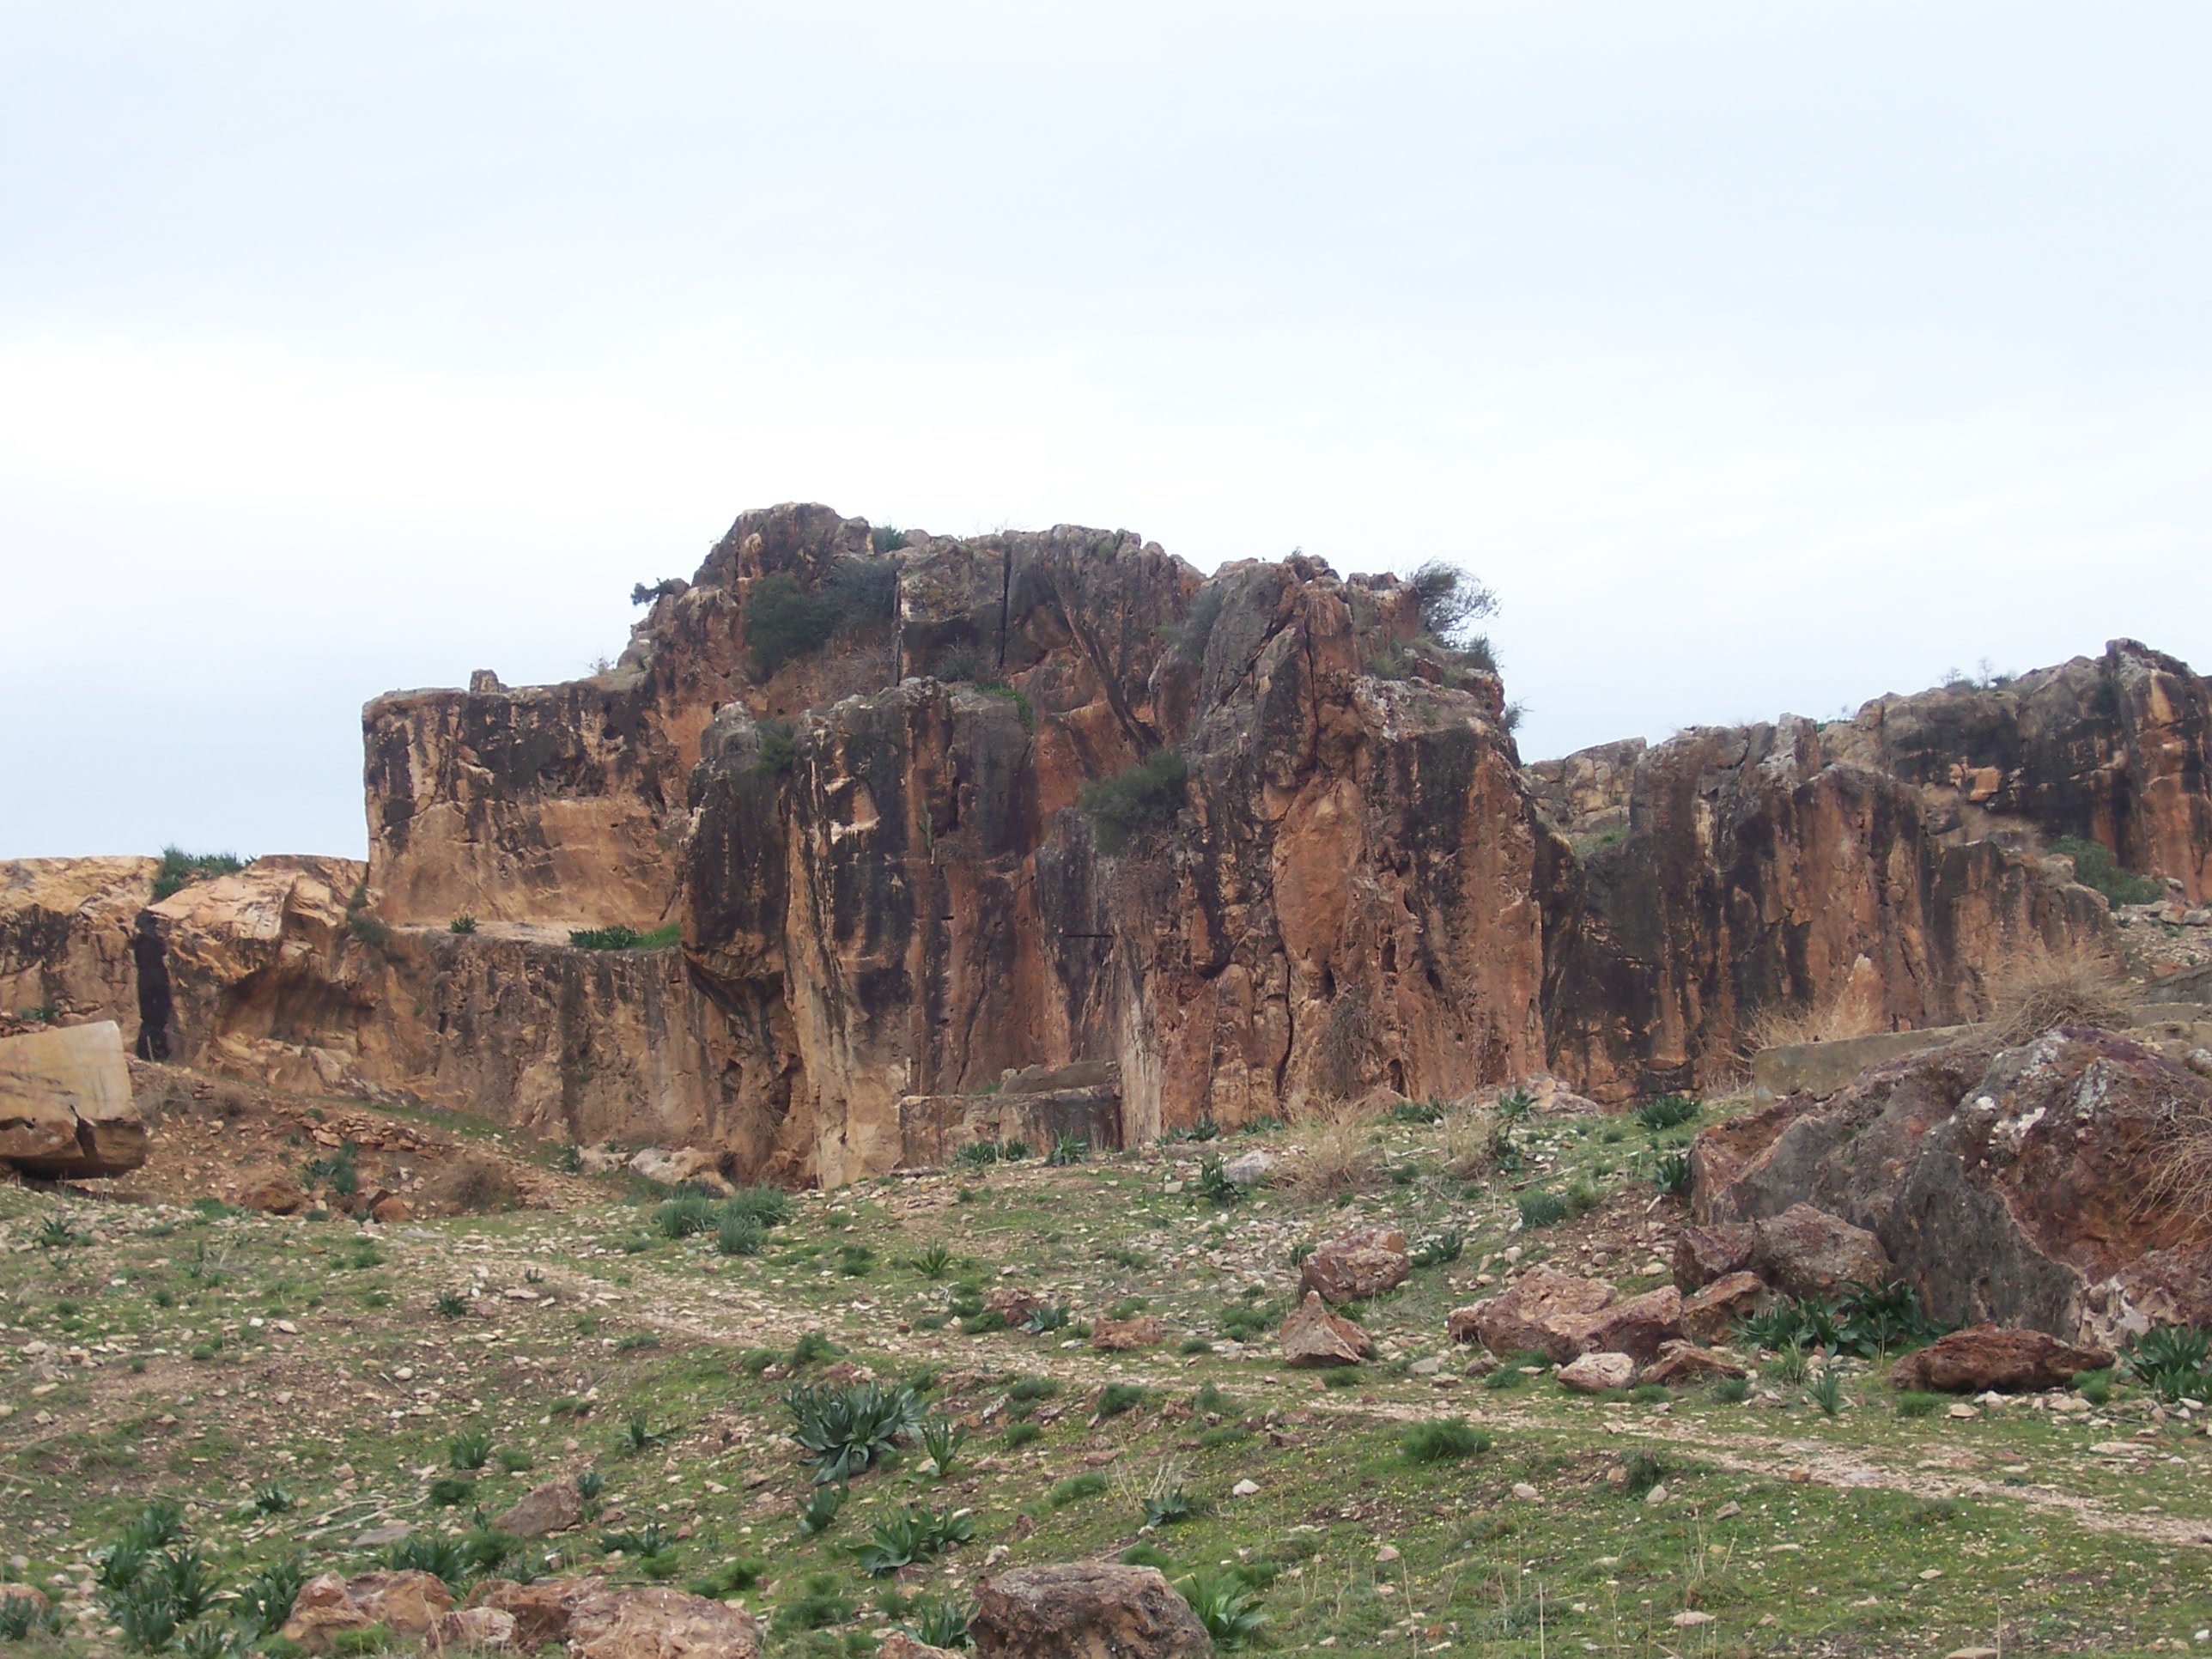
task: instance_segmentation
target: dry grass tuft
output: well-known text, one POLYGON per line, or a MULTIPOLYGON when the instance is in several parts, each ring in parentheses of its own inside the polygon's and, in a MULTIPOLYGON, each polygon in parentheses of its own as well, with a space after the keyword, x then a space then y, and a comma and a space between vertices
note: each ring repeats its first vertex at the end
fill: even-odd
POLYGON ((1454 1178, 1464 1181, 1476 1179, 1490 1173, 1498 1163, 1498 1122, 1495 1110, 1489 1107, 1468 1104, 1453 1109, 1443 1121, 1442 1152, 1444 1168, 1454 1178))
POLYGON ((1362 1189, 1374 1183, 1378 1173, 1378 1163, 1372 1142, 1373 1119, 1351 1103, 1335 1101, 1315 1104, 1299 1116, 1297 1125, 1305 1149, 1297 1164, 1293 1181, 1297 1194, 1311 1201, 1333 1200, 1339 1194, 1362 1189))
POLYGON ((2068 1024, 2123 1030, 2132 1023, 2132 999, 2124 986, 2119 964, 2109 953, 2091 946, 2076 948, 2015 957, 2002 965, 1991 978, 1992 1011, 1990 1018, 2001 1040, 2009 1043, 2024 1042, 2055 1026, 2068 1024))
POLYGON ((1869 1007, 1863 1000, 1846 995, 1837 998, 1822 1008, 1776 1007, 1760 1012, 1741 1029, 1738 1054, 1747 1062, 1763 1049, 1838 1041, 1864 1036, 1887 1028, 1877 1010, 1869 1007))

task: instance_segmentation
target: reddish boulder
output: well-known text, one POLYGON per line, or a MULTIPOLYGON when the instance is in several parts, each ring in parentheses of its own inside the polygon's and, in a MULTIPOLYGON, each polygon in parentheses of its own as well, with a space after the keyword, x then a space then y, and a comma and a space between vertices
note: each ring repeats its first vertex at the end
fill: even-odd
POLYGON ((572 1480, 556 1480, 536 1487, 492 1523, 500 1531, 515 1538, 533 1539, 568 1529, 582 1523, 584 1518, 582 1501, 572 1480))
POLYGON ((1091 1345, 1095 1349, 1109 1352, 1132 1352, 1157 1347, 1164 1343, 1166 1333, 1162 1322, 1156 1316, 1146 1316, 1120 1321, 1101 1318, 1093 1322, 1091 1345))
POLYGON ((1594 1352, 1583 1354, 1560 1368, 1556 1376, 1562 1387, 1575 1392, 1595 1394, 1627 1388, 1635 1382, 1637 1369, 1635 1359, 1624 1352, 1594 1352))
POLYGON ((1682 1337, 1683 1297, 1671 1284, 1603 1307, 1590 1314, 1558 1317, 1547 1322, 1547 1350, 1555 1360, 1572 1358, 1575 1353, 1621 1352, 1641 1363, 1655 1358, 1663 1344, 1682 1337))
POLYGON ((483 1581, 469 1597, 468 1607, 496 1610, 511 1615, 515 1620, 515 1646, 531 1653, 548 1644, 567 1640, 573 1610, 584 1601, 605 1593, 606 1587, 603 1578, 592 1577, 540 1580, 526 1585, 500 1578, 483 1581))
POLYGON ((1752 1267, 1757 1240, 1755 1231, 1747 1224, 1721 1224, 1708 1227, 1686 1226, 1677 1235, 1673 1259, 1673 1274, 1676 1285, 1686 1292, 1693 1291, 1717 1280, 1745 1272, 1752 1267))
POLYGON ((1293 1367, 1313 1368, 1353 1364, 1373 1352, 1372 1343, 1365 1332, 1353 1322, 1331 1312, 1316 1292, 1309 1291, 1299 1308, 1291 1314, 1280 1329, 1279 1338, 1286 1363, 1293 1367))
POLYGON ((307 1203, 306 1195, 290 1182, 281 1177, 272 1177, 252 1187, 241 1197, 242 1207, 272 1215, 290 1217, 303 1209, 307 1203))
POLYGON ((366 1629, 374 1621, 348 1594, 346 1582, 338 1573, 325 1573, 311 1580, 300 1589, 280 1634, 287 1640, 312 1653, 328 1653, 335 1632, 366 1629))
POLYGON ((1642 1382, 1673 1385, 1692 1382, 1704 1376, 1741 1377, 1747 1375, 1746 1368, 1724 1353, 1684 1340, 1664 1343, 1655 1360, 1643 1370, 1642 1382))
POLYGON ((580 1600, 571 1611, 568 1644, 570 1659, 750 1659, 759 1652, 758 1626, 749 1611, 666 1587, 606 1589, 580 1600))
POLYGON ((1739 1271, 1711 1281, 1684 1301, 1681 1319, 1684 1334, 1699 1342, 1712 1343, 1723 1340, 1741 1320, 1760 1309, 1771 1295, 1764 1281, 1751 1273, 1739 1271))
POLYGON ((2107 1369, 2115 1364, 2115 1355, 2106 1350, 2064 1344, 2044 1332, 2029 1329, 2004 1330, 1988 1324, 1948 1334, 1929 1346, 1905 1355, 1893 1370, 1892 1381, 1900 1389, 1960 1393, 2035 1391, 2070 1387, 2075 1374, 2107 1369))
POLYGON ((1875 1235, 1812 1205, 1802 1203, 1792 1206, 1780 1215, 1755 1224, 1757 1235, 1753 1268, 1769 1285, 1794 1297, 1826 1299, 1838 1296, 1851 1283, 1881 1285, 1891 1279, 1891 1264, 1875 1235))
POLYGON ((431 1627, 424 1646, 434 1654, 449 1648, 469 1649, 503 1652, 515 1650, 517 1622, 513 1614, 487 1607, 458 1608, 441 1616, 431 1627))
POLYGON ((1303 1263, 1301 1290, 1318 1294, 1331 1305, 1370 1297, 1390 1290, 1404 1281, 1411 1272, 1407 1236, 1397 1228, 1380 1227, 1367 1229, 1319 1246, 1303 1263))
POLYGON ((986 1310, 1000 1315, 1009 1326, 1018 1327, 1038 1312, 1046 1305, 1043 1298, 1030 1291, 1010 1284, 993 1286, 985 1297, 986 1310))
POLYGON ((429 1572, 418 1571, 377 1571, 359 1574, 345 1582, 345 1594, 370 1623, 381 1623, 397 1634, 419 1638, 426 1635, 441 1617, 453 1610, 451 1591, 442 1580, 429 1572))
POLYGON ((979 1659, 1198 1659, 1214 1651, 1206 1627, 1158 1570, 1097 1562, 1014 1570, 984 1579, 977 1588, 977 1610, 969 1628, 979 1659))
MULTIPOLYGON (((1449 1314, 1448 1332, 1454 1342, 1478 1341, 1500 1357, 1540 1350, 1547 1353, 1565 1346, 1551 1328, 1556 1322, 1594 1314, 1613 1300, 1614 1287, 1602 1280, 1571 1276, 1540 1265, 1522 1274, 1507 1291, 1482 1303, 1449 1314)), ((1568 1346, 1554 1358, 1570 1358, 1575 1350, 1568 1346)))

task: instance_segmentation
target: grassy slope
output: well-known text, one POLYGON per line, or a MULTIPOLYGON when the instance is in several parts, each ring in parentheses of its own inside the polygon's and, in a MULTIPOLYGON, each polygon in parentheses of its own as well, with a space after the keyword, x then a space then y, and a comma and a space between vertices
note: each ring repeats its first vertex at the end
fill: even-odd
MULTIPOLYGON (((773 1650, 872 1653, 879 1595, 963 1594, 1000 1549, 1016 1565, 1154 1546, 1184 1570, 1234 1568, 1263 1586, 1272 1646, 1349 1652, 1936 1653, 1978 1643, 2013 1652, 2141 1652, 2212 1624, 2199 1538, 2212 1538, 2204 1439, 2124 1389, 2094 1421, 2009 1404, 1968 1420, 1899 1416, 1880 1367, 1855 1367, 1838 1418, 1772 1382, 1743 1405, 1690 1389, 1664 1405, 1589 1401, 1540 1376, 1504 1389, 1464 1379, 1442 1339, 1443 1311, 1480 1295, 1510 1243, 1567 1266, 1602 1248, 1624 1291, 1647 1287, 1680 1212, 1633 1177, 1649 1137, 1613 1122, 1538 1125, 1537 1174, 1553 1188, 1583 1174, 1613 1197, 1580 1222, 1514 1236, 1513 1193, 1443 1176, 1435 1129, 1377 1127, 1387 1174, 1347 1207, 1270 1192, 1226 1212, 1164 1187, 1200 1148, 1052 1170, 1032 1164, 808 1195, 761 1258, 720 1259, 711 1235, 669 1243, 611 1185, 599 1205, 361 1231, 352 1224, 132 1207, 0 1190, 0 1554, 59 1597, 89 1583, 88 1559, 152 1496, 186 1502, 194 1534, 233 1576, 294 1550, 316 1568, 369 1564, 352 1539, 387 1521, 460 1531, 473 1504, 494 1515, 536 1481, 600 1469, 611 1515, 599 1526, 532 1548, 626 1578, 635 1559, 599 1560, 601 1536, 657 1520, 680 1538, 661 1567, 685 1583, 745 1559, 767 1564, 745 1600, 779 1620, 773 1650), (827 1536, 797 1540, 791 1518, 806 1480, 783 1435, 787 1362, 750 1371, 812 1330, 886 1379, 938 1370, 932 1407, 975 1425, 948 1480, 920 1474, 920 1451, 860 1480, 827 1536), (1462 1232, 1466 1254, 1359 1310, 1386 1355, 1344 1389, 1284 1369, 1266 1341, 1240 1353, 1220 1340, 1224 1310, 1287 1305, 1293 1247, 1359 1220, 1462 1232), (1170 1328, 1165 1350, 1116 1358, 1051 1336, 923 1328, 961 1278, 994 1283, 1004 1270, 1089 1317, 1138 1297, 1170 1328), (850 1561, 870 1522, 912 1501, 972 1507, 975 1540, 897 1583, 865 1578, 850 1561), (457 1431, 480 1426, 526 1471, 478 1473, 472 1503, 439 1509, 424 1498, 457 1431), (1462 1461, 1414 1464, 1398 1448, 1407 1424, 1462 1413, 1490 1431, 1493 1449, 1462 1461), (1207 1504, 1200 1518, 1140 1538, 1137 1493, 1163 1471, 1207 1504), (1607 1483, 1607 1471, 1638 1453, 1663 1463, 1668 1501, 1656 1507, 1607 1483), (1109 1381, 1140 1385, 1141 1406, 1092 1426, 1089 1396, 1109 1381), (939 1239, 959 1258, 950 1278, 932 1282, 908 1259, 939 1239), (1058 1380, 1056 1397, 1011 1405, 1006 1387, 1023 1376, 1058 1380), (633 1455, 617 1443, 635 1414, 670 1437, 633 1455), (295 1499, 289 1513, 258 1515, 249 1500, 272 1482, 295 1499), (1096 1473, 1106 1489, 1055 1504, 1054 1486, 1096 1473), (39 1243, 56 1212, 92 1243, 39 1243), (436 1294, 474 1289, 465 1316, 441 1317, 436 1294), (1006 1428, 1026 1412, 1039 1437, 1010 1448, 1006 1428), (1191 1402, 1208 1382, 1230 1397, 1210 1414, 1191 1402), (844 1602, 851 1620, 802 1631, 844 1602)), ((70 1623, 70 1647, 110 1648, 98 1616, 70 1623)))

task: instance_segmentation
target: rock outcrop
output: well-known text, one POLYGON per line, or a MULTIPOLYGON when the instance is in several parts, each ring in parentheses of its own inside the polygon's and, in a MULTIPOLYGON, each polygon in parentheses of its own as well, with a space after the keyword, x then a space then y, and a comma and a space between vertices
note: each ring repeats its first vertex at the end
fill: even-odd
POLYGON ((1977 1019, 1989 1012, 1989 975, 2022 957, 2112 941, 2103 899, 2073 883, 2071 866, 2041 851, 2062 836, 2101 842, 2126 868, 2171 878, 2191 903, 2212 891, 2212 686, 2177 659, 2119 640, 2100 659, 2080 659, 1995 686, 1964 684, 1869 702, 1851 721, 1697 729, 1646 750, 1613 744, 1530 769, 1533 786, 1549 817, 1583 856, 1547 888, 1546 1021, 1553 1064, 1581 1090, 1610 1103, 1705 1083, 1735 1066, 1764 1016, 1802 1017, 1838 1036, 1927 1027, 1977 1019))
POLYGON ((977 1589, 977 1609, 969 1630, 980 1659, 1094 1659, 1098 1655, 1122 1656, 1126 1659, 1199 1659, 1213 1652, 1212 1642, 1195 1613, 1156 1569, 1103 1563, 1080 1563, 1007 1571, 983 1579, 977 1589))
POLYGON ((1892 1380, 1896 1388, 1963 1393, 2033 1391, 2071 1387, 2075 1376, 2110 1369, 2117 1357, 2106 1349, 2067 1345, 2039 1329, 2003 1330, 1986 1324, 1943 1334, 1935 1343, 1905 1355, 1893 1370, 1892 1380))
POLYGON ((1692 1204, 1701 1222, 1762 1224, 1808 1204, 1874 1234, 1899 1276, 1917 1286, 1929 1313, 1947 1323, 2030 1327, 2065 1340, 2102 1340, 2158 1322, 2212 1322, 2212 1247, 2203 1243, 2188 1171, 2200 1167, 2212 1114, 2212 1084, 2144 1047, 2112 1033, 2061 1027, 2018 1048, 2002 1049, 1986 1035, 1869 1069, 1853 1087, 1823 1103, 1798 1096, 1701 1138, 1692 1150, 1692 1204), (1707 1159, 1709 1138, 1723 1155, 1707 1159))
POLYGON ((0 860, 0 1016, 37 1010, 41 1017, 71 1024, 112 1020, 120 1028, 126 1048, 136 1041, 138 1018, 137 971, 131 945, 136 915, 149 902, 158 863, 149 857, 0 860))
POLYGON ((118 1026, 111 1020, 0 1038, 0 1164, 46 1178, 109 1176, 135 1169, 145 1159, 149 1132, 135 1105, 118 1026))

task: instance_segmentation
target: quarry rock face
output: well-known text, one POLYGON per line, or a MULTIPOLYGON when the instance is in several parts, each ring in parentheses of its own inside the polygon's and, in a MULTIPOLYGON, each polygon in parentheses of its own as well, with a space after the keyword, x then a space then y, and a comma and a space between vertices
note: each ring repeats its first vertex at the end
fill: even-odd
POLYGON ((1201 588, 1189 568, 1132 538, 1068 529, 908 550, 925 578, 901 587, 897 655, 904 671, 984 655, 996 685, 915 678, 777 729, 740 704, 724 708, 702 739, 686 890, 685 955, 729 1034, 722 1087, 734 1113, 781 1121, 825 1182, 893 1167, 902 1156, 902 1103, 981 1093, 1018 1069, 1110 1060, 1118 1069, 1121 1145, 1209 1115, 1224 1125, 1386 1084, 1404 1091, 1454 1095, 1530 1068, 1540 1050, 1540 911, 1532 895, 1540 831, 1519 777, 1494 678, 1462 690, 1365 677, 1361 652, 1409 625, 1395 582, 1345 583, 1311 561, 1230 567, 1201 588), (1078 803, 1083 788, 1179 743, 1185 768, 1144 803, 1161 825, 1109 846, 1078 803))
POLYGON ((136 915, 149 901, 158 861, 149 857, 0 860, 0 1015, 37 1008, 69 1023, 112 1019, 119 1027, 126 1047, 136 1041, 138 1019, 136 966, 131 946, 136 915))
MULTIPOLYGON (((296 1089, 440 1101, 552 1135, 700 1149, 726 1178, 803 1184, 945 1162, 975 1140, 1125 1147, 1207 1118, 1226 1127, 1327 1101, 1462 1097, 1550 1072, 1608 1106, 1730 1074, 1774 1017, 1816 1016, 1836 1031, 1898 1032, 1978 1018, 2004 962, 2113 939, 2106 904, 2039 849, 2057 836, 2089 836, 2200 902, 2212 878, 2207 686, 2182 664, 2131 642, 2010 682, 1880 699, 1848 722, 1698 729, 1653 746, 1631 739, 1522 769, 1498 679, 1426 639, 1413 589, 1393 576, 1343 576, 1310 557, 1226 564, 1209 578, 1134 533, 1073 526, 963 538, 888 531, 811 504, 743 514, 690 578, 639 586, 641 615, 619 660, 565 685, 394 692, 363 711, 369 861, 274 856, 151 904, 152 860, 27 860, 0 866, 0 1001, 64 1024, 112 1017, 134 1053, 296 1089), (676 926, 678 947, 579 950, 571 929, 676 926)), ((2191 1249, 2177 1242, 2116 1291, 2131 1308, 2195 1305, 2191 1249)), ((1726 1146, 1700 1142, 1701 1185, 1727 1188, 1726 1146)))
POLYGON ((148 1130, 135 1105, 119 1030, 112 1020, 0 1037, 0 1164, 46 1178, 111 1176, 136 1168, 145 1160, 148 1130))
POLYGON ((1725 1180, 1699 1178, 1692 1196, 1701 1222, 1755 1222, 1762 1236, 1796 1206, 1809 1206, 1873 1233, 1899 1277, 1917 1287, 1928 1311, 1946 1323, 2031 1327, 2065 1341, 2104 1341, 2203 1308, 2205 1256, 2185 1181, 2198 1133, 2212 1110, 2212 1084, 2137 1043, 2109 1033, 2062 1026, 2017 1048, 1998 1049, 1987 1036, 1869 1069, 1854 1087, 1824 1103, 1790 1099, 1760 1115, 1764 1145, 1733 1145, 1725 1180))
POLYGON ((1738 1065, 1762 1014, 1820 1011, 1856 1030, 1952 1024, 1987 1012, 1986 970, 2010 958, 2109 941, 2112 929, 2105 900, 2035 856, 1991 839, 1947 840, 1917 786, 1856 758, 1831 759, 1814 722, 1791 719, 1778 726, 1698 729, 1645 751, 1635 765, 1626 836, 1565 875, 1553 899, 1544 1001, 1553 1066, 1583 1092, 1613 1104, 1668 1090, 1696 1090, 1738 1065))

